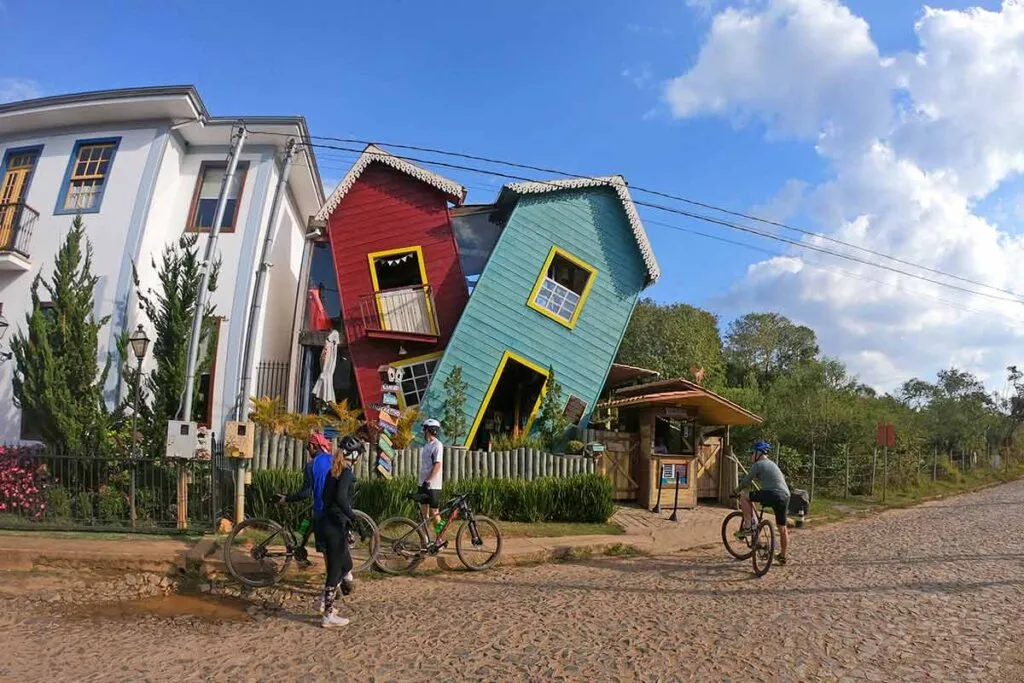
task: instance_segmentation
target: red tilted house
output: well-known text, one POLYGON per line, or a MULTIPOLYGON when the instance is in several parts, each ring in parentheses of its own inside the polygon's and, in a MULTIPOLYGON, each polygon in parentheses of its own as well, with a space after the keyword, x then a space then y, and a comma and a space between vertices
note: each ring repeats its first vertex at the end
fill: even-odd
MULTIPOLYGON (((403 367, 404 375, 396 409, 420 404, 429 380, 469 298, 448 206, 461 205, 467 192, 461 185, 396 157, 373 145, 368 146, 328 199, 316 218, 326 223, 326 232, 332 251, 342 307, 344 331, 362 405, 366 410, 383 400, 379 366, 403 367)), ((376 417, 372 408, 367 417, 376 417)))

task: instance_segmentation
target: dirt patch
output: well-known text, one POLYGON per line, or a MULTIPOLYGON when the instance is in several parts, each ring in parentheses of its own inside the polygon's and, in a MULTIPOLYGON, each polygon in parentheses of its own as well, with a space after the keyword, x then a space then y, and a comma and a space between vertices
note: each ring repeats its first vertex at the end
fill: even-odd
POLYGON ((242 599, 224 596, 171 594, 135 600, 83 606, 74 610, 70 615, 89 618, 133 619, 143 617, 154 617, 167 619, 190 618, 213 622, 228 621, 249 621, 251 604, 242 599))

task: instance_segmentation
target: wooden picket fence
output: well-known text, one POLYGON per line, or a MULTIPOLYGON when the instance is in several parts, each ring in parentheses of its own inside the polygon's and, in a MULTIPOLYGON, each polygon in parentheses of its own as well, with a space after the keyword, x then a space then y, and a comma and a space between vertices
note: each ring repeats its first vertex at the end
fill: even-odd
MULTIPOLYGON (((598 471, 594 459, 582 456, 552 454, 527 448, 497 452, 445 448, 443 463, 443 476, 447 482, 470 478, 536 479, 542 477, 564 477, 598 471)), ((301 440, 256 429, 252 466, 254 470, 274 469, 301 470, 306 460, 305 443, 301 440)), ((396 451, 392 463, 394 476, 419 476, 420 449, 410 448, 396 451)), ((356 470, 357 478, 370 478, 375 462, 375 451, 361 458, 356 470)))

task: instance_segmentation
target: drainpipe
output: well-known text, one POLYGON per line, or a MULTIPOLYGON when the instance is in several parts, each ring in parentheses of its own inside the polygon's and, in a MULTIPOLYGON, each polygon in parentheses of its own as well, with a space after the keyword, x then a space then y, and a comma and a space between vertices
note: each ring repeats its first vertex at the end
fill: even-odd
POLYGON ((277 185, 273 197, 269 213, 267 230, 258 267, 256 273, 253 297, 251 301, 246 338, 244 346, 242 374, 235 410, 237 420, 241 421, 245 419, 245 410, 248 399, 253 390, 252 383, 255 344, 269 269, 272 265, 270 259, 276 237, 277 228, 288 180, 292 165, 291 161, 296 149, 296 140, 292 137, 288 141, 277 185))

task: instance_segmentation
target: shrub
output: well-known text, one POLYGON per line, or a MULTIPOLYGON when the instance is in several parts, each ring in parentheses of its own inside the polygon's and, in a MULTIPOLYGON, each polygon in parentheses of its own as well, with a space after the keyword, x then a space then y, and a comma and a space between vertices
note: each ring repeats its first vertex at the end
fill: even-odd
POLYGON ((527 448, 537 450, 547 450, 545 444, 541 438, 531 436, 525 433, 521 433, 517 435, 505 434, 494 435, 491 442, 490 450, 498 452, 516 450, 522 448, 527 448))
POLYGON ((122 521, 128 517, 128 509, 129 505, 125 495, 116 486, 102 486, 96 498, 96 510, 98 519, 102 522, 109 523, 122 521))
MULTIPOLYGON (((519 522, 546 522, 603 523, 609 519, 614 511, 612 482, 606 477, 594 474, 580 474, 564 478, 541 478, 529 481, 518 479, 466 479, 444 485, 442 502, 460 493, 473 493, 470 503, 475 512, 501 520, 519 522)), ((311 502, 278 507, 273 501, 273 493, 297 490, 302 484, 302 473, 290 471, 264 470, 253 473, 252 483, 247 489, 247 508, 253 517, 265 517, 295 527, 300 520, 311 514, 311 502)), ((376 478, 358 481, 353 507, 366 513, 378 522, 394 515, 418 519, 417 505, 406 497, 417 490, 418 483, 414 477, 401 477, 390 480, 376 478)))
POLYGON ((62 486, 53 486, 47 493, 47 504, 46 513, 47 517, 62 519, 70 518, 72 508, 71 501, 71 497, 67 489, 62 486))
POLYGON ((585 444, 581 441, 577 440, 570 440, 567 444, 566 450, 568 454, 576 455, 581 454, 585 448, 585 444))
POLYGON ((96 517, 95 506, 97 494, 90 492, 82 492, 75 494, 72 498, 72 514, 74 518, 81 520, 91 520, 96 517))
POLYGON ((0 446, 0 512, 19 515, 24 517, 41 518, 46 510, 47 502, 47 489, 49 481, 46 468, 40 465, 37 460, 26 456, 24 449, 7 449, 0 446))

